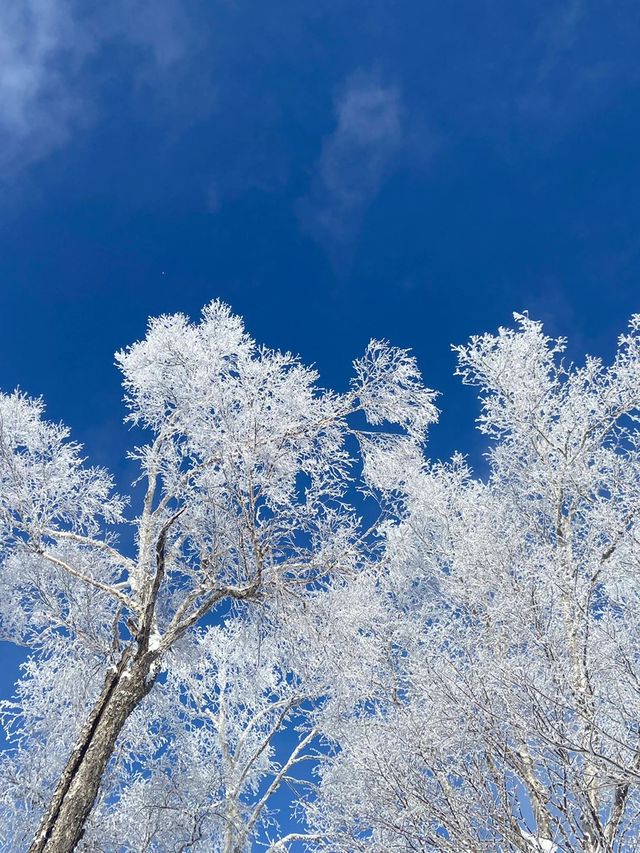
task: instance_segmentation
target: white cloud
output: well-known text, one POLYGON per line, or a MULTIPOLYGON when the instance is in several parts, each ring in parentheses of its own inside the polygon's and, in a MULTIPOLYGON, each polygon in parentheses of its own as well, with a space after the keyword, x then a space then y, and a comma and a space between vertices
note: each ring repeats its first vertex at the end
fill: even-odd
POLYGON ((336 127, 332 134, 325 139, 317 166, 314 184, 311 195, 300 204, 300 214, 304 225, 321 239, 327 238, 343 242, 351 238, 358 227, 364 211, 378 193, 384 182, 398 165, 399 157, 407 141, 401 95, 398 87, 383 84, 371 76, 359 73, 349 78, 336 102, 336 127))
POLYGON ((0 5, 0 131, 2 138, 0 149, 0 169, 16 168, 65 143, 72 132, 76 118, 82 115, 83 107, 74 80, 91 47, 91 40, 82 37, 67 6, 53 0, 9 0, 0 5))
POLYGON ((343 208, 355 207, 369 200, 378 190, 387 172, 390 163, 402 140, 400 98, 398 90, 392 87, 385 87, 367 80, 351 80, 337 106, 337 128, 324 146, 319 167, 320 178, 325 189, 343 208))
MULTIPOLYGON (((531 34, 530 53, 538 59, 523 69, 521 88, 515 99, 514 104, 517 115, 526 122, 535 123, 552 142, 560 136, 579 119, 607 101, 617 81, 628 76, 637 77, 637 70, 624 58, 625 34, 619 31, 615 40, 619 46, 619 56, 612 55, 606 48, 593 52, 590 43, 590 35, 595 27, 607 35, 604 44, 611 38, 610 24, 615 25, 615 20, 603 9, 599 10, 587 0, 563 0, 540 18, 538 25, 531 34), (599 24, 596 17, 599 13, 603 19, 599 24)), ((629 27, 631 38, 637 34, 633 27, 629 27)))
POLYGON ((92 78, 87 63, 102 50, 123 42, 141 54, 136 73, 145 83, 170 69, 186 55, 190 32, 177 0, 156 4, 148 0, 118 0, 92 8, 73 0, 1 0, 0 5, 0 179, 10 179, 31 163, 40 159, 69 142, 74 134, 94 120, 99 109, 99 80, 92 78))

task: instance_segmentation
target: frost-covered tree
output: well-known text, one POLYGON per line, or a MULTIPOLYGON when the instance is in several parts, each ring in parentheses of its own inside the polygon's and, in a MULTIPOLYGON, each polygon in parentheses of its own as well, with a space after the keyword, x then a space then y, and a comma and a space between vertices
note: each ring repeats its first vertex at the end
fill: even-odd
POLYGON ((313 849, 328 851, 521 851, 529 853, 627 853, 640 849, 640 318, 634 317, 611 365, 589 357, 582 367, 563 363, 564 342, 548 340, 537 322, 516 314, 518 329, 477 337, 457 350, 461 378, 478 389, 483 404, 478 427, 490 439, 487 476, 474 478, 461 456, 444 465, 421 461, 403 439, 378 439, 365 448, 369 480, 403 503, 401 522, 384 525, 385 555, 377 568, 379 611, 369 628, 373 647, 387 650, 387 662, 367 703, 323 726, 334 751, 321 762, 319 792, 307 805, 309 824, 320 837, 313 849))
POLYGON ((214 301, 196 325, 180 314, 151 320, 145 339, 116 355, 123 374, 130 422, 150 439, 130 453, 139 466, 144 496, 139 514, 133 518, 105 470, 87 467, 66 428, 44 420, 43 403, 18 392, 0 397, 0 613, 2 637, 32 649, 12 702, 3 706, 11 746, 0 762, 0 840, 5 850, 44 853, 71 851, 246 851, 259 831, 278 837, 269 812, 269 799, 315 749, 318 709, 335 720, 348 713, 363 678, 357 662, 368 658, 369 640, 355 625, 374 592, 365 566, 376 561, 371 538, 347 501, 355 479, 352 414, 362 411, 373 428, 389 422, 417 447, 435 416, 432 393, 423 387, 412 356, 375 341, 358 363, 351 389, 342 395, 318 388, 316 374, 290 355, 257 346, 225 306, 214 301), (118 546, 118 524, 135 528, 135 548, 131 553, 118 546))
POLYGON ((243 853, 262 843, 282 852, 301 839, 315 853, 441 851, 519 851, 523 853, 629 853, 640 848, 640 431, 640 317, 634 318, 610 366, 590 357, 581 367, 563 362, 564 342, 546 338, 540 324, 516 314, 517 328, 479 337, 457 349, 462 380, 477 388, 483 405, 478 425, 489 441, 486 473, 475 477, 461 455, 444 464, 425 459, 422 441, 437 412, 409 354, 374 341, 358 363, 351 390, 340 395, 318 389, 316 375, 290 356, 257 347, 225 307, 213 302, 196 325, 179 315, 152 320, 145 340, 119 354, 132 424, 150 434, 149 443, 133 450, 146 497, 135 519, 103 471, 86 467, 64 428, 44 421, 42 403, 17 394, 0 397, 0 609, 3 636, 32 648, 13 701, 3 706, 11 747, 0 761, 0 840, 7 850, 53 853, 75 849, 108 853, 212 851, 243 853), (295 830, 279 827, 275 803, 285 785, 299 805, 295 830), (381 513, 366 529, 353 506, 356 486, 377 499, 381 513), (115 535, 123 522, 135 526, 135 549, 122 551, 115 535))

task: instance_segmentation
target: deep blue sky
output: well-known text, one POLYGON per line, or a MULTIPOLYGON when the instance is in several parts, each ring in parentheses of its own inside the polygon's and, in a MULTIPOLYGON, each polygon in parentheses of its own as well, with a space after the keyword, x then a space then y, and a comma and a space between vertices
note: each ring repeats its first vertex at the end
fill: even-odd
MULTIPOLYGON (((92 459, 113 469, 123 489, 131 478, 123 459, 127 440, 113 351, 142 336, 148 315, 181 310, 194 316, 214 296, 230 302, 259 341, 294 351, 317 365, 327 386, 346 387, 352 362, 372 335, 415 349, 428 383, 442 391, 443 424, 433 432, 433 453, 443 456, 456 447, 475 453, 473 396, 455 381, 449 344, 509 322, 511 311, 527 309, 554 333, 570 335, 575 356, 586 350, 609 355, 630 313, 640 310, 640 13, 636 0, 537 2, 505 0, 335 0, 259 2, 244 0, 117 0, 103 5, 69 0, 4 0, 0 5, 0 388, 45 395, 51 417, 68 422, 92 459)), ((13 657, 7 655, 0 696, 9 693, 13 657)))

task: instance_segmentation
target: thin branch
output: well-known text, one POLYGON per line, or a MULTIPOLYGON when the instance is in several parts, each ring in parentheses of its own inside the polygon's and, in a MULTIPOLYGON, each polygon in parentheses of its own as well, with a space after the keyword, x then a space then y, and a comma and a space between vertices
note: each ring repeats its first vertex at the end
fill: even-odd
POLYGON ((321 840, 327 836, 317 833, 290 833, 280 839, 269 847, 270 853, 284 853, 287 849, 287 845, 291 844, 297 841, 316 841, 321 840))
POLYGON ((37 553, 48 561, 62 569, 75 578, 106 593, 115 598, 128 608, 134 612, 138 612, 137 605, 127 596, 114 586, 102 582, 77 570, 65 561, 42 549, 38 549, 37 553))
POLYGON ((98 540, 69 531, 58 530, 53 528, 45 528, 44 533, 49 537, 53 539, 64 539, 89 546, 103 551, 111 556, 118 562, 130 569, 135 568, 135 562, 121 554, 118 550, 112 547, 102 540, 98 540))
POLYGON ((138 640, 142 647, 147 648, 151 631, 157 598, 165 573, 165 552, 167 536, 172 526, 185 511, 187 506, 183 506, 168 519, 161 529, 156 545, 156 572, 145 603, 138 640))
MULTIPOLYGON (((258 803, 253 810, 246 828, 246 836, 248 837, 262 810, 272 795, 277 789, 284 778, 293 765, 297 763, 299 755, 306 746, 318 735, 318 730, 314 727, 296 746, 290 755, 287 761, 276 775, 258 803)), ((283 840, 278 843, 283 843, 284 839, 283 840)))

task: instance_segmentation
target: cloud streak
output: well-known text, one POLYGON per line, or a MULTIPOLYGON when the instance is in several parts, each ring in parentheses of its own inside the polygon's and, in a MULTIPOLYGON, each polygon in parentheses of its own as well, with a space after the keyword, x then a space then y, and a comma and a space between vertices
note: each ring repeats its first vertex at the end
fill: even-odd
POLYGON ((299 204, 299 211, 304 227, 320 240, 343 243, 349 241, 357 231, 365 211, 377 195, 384 183, 397 167, 407 139, 401 93, 398 87, 385 84, 371 76, 358 73, 348 79, 335 103, 336 128, 324 141, 316 169, 311 194, 299 204))
POLYGON ((76 83, 79 70, 92 48, 92 39, 83 37, 74 20, 69 7, 51 0, 27 0, 23 3, 9 1, 0 5, 0 131, 2 138, 0 149, 0 170, 15 170, 64 144, 69 138, 77 121, 86 111, 76 83))
POLYGON ((91 11, 72 0, 5 0, 0 7, 0 179, 8 180, 19 175, 24 168, 66 145, 75 134, 95 120, 100 108, 100 80, 88 66, 102 52, 123 44, 139 54, 140 62, 135 63, 136 82, 147 84, 175 67, 186 55, 191 33, 176 1, 156 5, 147 0, 119 0, 91 11))

